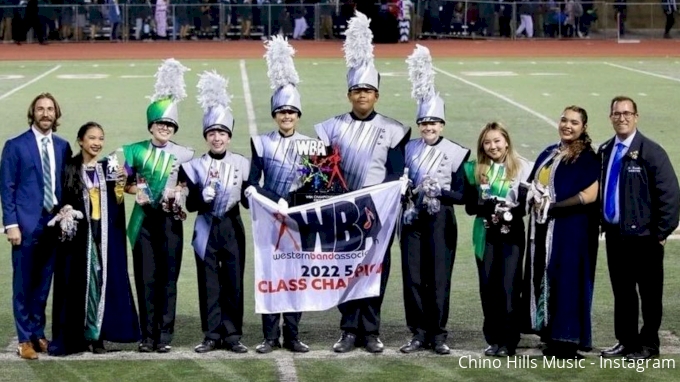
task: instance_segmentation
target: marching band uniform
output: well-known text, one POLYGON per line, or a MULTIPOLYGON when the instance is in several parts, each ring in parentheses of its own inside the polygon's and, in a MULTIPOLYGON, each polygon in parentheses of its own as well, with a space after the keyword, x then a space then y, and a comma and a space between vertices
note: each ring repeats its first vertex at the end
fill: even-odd
MULTIPOLYGON (((169 210, 168 205, 181 206, 181 200, 175 200, 179 166, 193 157, 194 153, 192 149, 170 142, 161 147, 155 146, 150 139, 124 146, 125 165, 132 183, 136 183, 138 197, 128 225, 128 237, 133 248, 133 260, 142 336, 139 351, 149 352, 155 349, 161 352, 169 352, 174 331, 177 291, 177 282, 181 265, 183 241, 183 219, 175 212, 169 210), (150 202, 140 204, 141 193, 146 193, 150 202)), ((154 101, 147 107, 147 120, 149 130, 156 121, 175 126, 175 132, 179 129, 178 120, 177 104, 181 97, 176 94, 154 95, 154 101)), ((176 60, 166 60, 158 73, 174 65, 182 66, 176 60)), ((173 79, 183 88, 183 78, 173 79)), ((164 76, 158 76, 159 80, 164 76)))
MULTIPOLYGON (((245 157, 228 151, 217 153, 211 151, 182 165, 179 176, 180 183, 185 182, 189 191, 187 198, 187 211, 198 212, 195 222, 192 244, 196 257, 200 312, 204 340, 194 351, 201 353, 223 347, 237 353, 247 353, 247 349, 241 342, 244 309, 243 280, 245 261, 245 233, 240 214, 239 202, 248 209, 247 199, 242 196, 249 171, 249 161, 245 157)), ((229 107, 229 97, 226 91, 226 79, 214 73, 203 73, 199 82, 200 93, 199 98, 204 106, 203 135, 206 139, 209 131, 218 130, 233 134, 234 120, 229 107), (217 100, 208 99, 218 93, 217 100)))
MULTIPOLYGON (((352 191, 386 182, 399 180, 404 171, 404 149, 410 137, 410 128, 393 119, 373 111, 365 118, 361 119, 352 112, 337 116, 315 125, 316 134, 330 150, 339 151, 341 159, 340 166, 349 191, 352 191)), ((390 250, 394 236, 392 236, 383 260, 379 296, 349 301, 338 306, 342 315, 340 327, 343 332, 342 336, 334 346, 335 352, 346 352, 352 350, 357 339, 365 338, 367 349, 372 352, 382 352, 383 346, 379 339, 380 313, 390 269, 390 250)), ((347 75, 348 91, 359 89, 371 89, 377 92, 379 88, 379 74, 373 64, 372 53, 362 62, 356 62, 351 65, 347 75)), ((344 43, 347 55, 356 34, 372 36, 365 15, 358 12, 350 22, 348 40, 344 43), (358 26, 366 29, 351 31, 358 26)), ((369 40, 368 46, 358 48, 373 50, 369 40)))
MULTIPOLYGON (((457 226, 453 205, 462 204, 464 187, 463 165, 471 151, 442 136, 431 146, 422 138, 410 140, 406 146, 406 163, 409 179, 419 192, 411 198, 417 200, 404 212, 400 235, 404 301, 407 325, 413 336, 412 340, 400 349, 407 353, 420 349, 430 343, 437 354, 447 354, 451 351, 445 343, 447 336, 446 324, 448 320, 451 280, 457 242, 457 226)), ((425 122, 436 122, 445 123, 445 102, 435 93, 432 83, 432 93, 418 100, 417 124, 425 122)), ((427 49, 418 45, 410 61, 422 54, 431 62, 427 49)))
MULTIPOLYGON (((311 140, 312 138, 294 131, 292 135, 286 136, 280 131, 272 131, 251 138, 251 164, 248 182, 259 193, 273 201, 290 205, 294 205, 293 193, 303 186, 298 170, 302 165, 301 157, 296 150, 296 140, 311 140), (263 183, 259 185, 262 177, 263 183)), ((276 36, 267 42, 267 59, 270 69, 268 73, 272 86, 275 90, 271 98, 271 113, 274 118, 279 111, 293 111, 302 114, 300 95, 296 86, 298 80, 292 59, 293 49, 283 37, 276 36), (272 71, 277 65, 284 70, 272 71), (276 56, 276 52, 286 52, 280 56, 276 56)), ((255 349, 259 353, 269 353, 275 348, 280 348, 280 320, 283 315, 283 347, 295 352, 308 352, 308 347, 298 339, 298 326, 302 313, 298 311, 272 314, 262 314, 262 320, 264 341, 255 349)))

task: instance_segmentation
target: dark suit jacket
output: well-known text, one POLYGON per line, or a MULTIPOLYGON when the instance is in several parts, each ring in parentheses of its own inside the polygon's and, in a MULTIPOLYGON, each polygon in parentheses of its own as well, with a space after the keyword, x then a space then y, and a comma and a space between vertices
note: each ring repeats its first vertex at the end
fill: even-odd
MULTIPOLYGON (((31 235, 36 227, 43 212, 43 175, 40 151, 33 132, 30 128, 29 130, 20 135, 5 142, 0 163, 0 195, 2 203, 3 221, 4 226, 18 224, 23 237, 31 235)), ((62 181, 65 162, 72 154, 69 143, 64 139, 52 134, 55 159, 55 193, 57 200, 61 202, 62 181)))
MULTIPOLYGON (((619 188, 620 214, 619 227, 623 235, 640 236, 656 236, 660 242, 664 240, 678 227, 680 216, 680 189, 675 172, 665 150, 655 142, 647 138, 638 130, 626 154, 622 159, 621 172, 619 176, 619 188)), ((612 138, 599 147, 598 154, 601 164, 600 189, 600 198, 603 202, 606 190, 608 165, 616 139, 612 138)))

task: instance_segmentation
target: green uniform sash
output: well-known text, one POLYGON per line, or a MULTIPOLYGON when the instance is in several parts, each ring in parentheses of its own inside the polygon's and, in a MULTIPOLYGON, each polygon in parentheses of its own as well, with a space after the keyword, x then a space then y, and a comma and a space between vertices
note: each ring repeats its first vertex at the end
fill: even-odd
MULTIPOLYGON (((490 188, 488 192, 491 196, 495 196, 499 198, 505 198, 511 186, 512 182, 505 179, 505 166, 494 163, 493 162, 486 174, 489 181, 490 188)), ((477 216, 474 221, 473 226, 473 244, 475 256, 480 260, 483 259, 486 243, 486 230, 483 217, 477 216)), ((475 177, 475 170, 477 163, 475 160, 464 163, 465 174, 468 182, 472 185, 476 187, 480 193, 481 189, 475 177)))
MULTIPOLYGON (((144 177, 151 195, 151 206, 156 207, 162 199, 167 182, 176 159, 174 155, 153 146, 150 140, 144 141, 123 146, 123 150, 126 163, 129 167, 134 169, 138 176, 144 177)), ((143 208, 139 204, 135 203, 130 219, 127 230, 128 238, 132 246, 134 246, 143 222, 145 215, 143 208)))

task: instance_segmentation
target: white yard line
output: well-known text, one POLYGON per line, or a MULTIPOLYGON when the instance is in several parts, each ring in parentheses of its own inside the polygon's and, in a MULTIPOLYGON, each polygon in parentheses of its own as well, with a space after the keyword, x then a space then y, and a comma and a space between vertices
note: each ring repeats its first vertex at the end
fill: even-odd
POLYGON ((54 72, 59 69, 62 65, 58 65, 34 78, 33 79, 18 86, 1 95, 0 96, 0 100, 4 99, 15 93, 20 90, 36 82, 54 72))
POLYGON ((556 129, 558 124, 557 122, 542 114, 522 104, 515 101, 510 98, 485 87, 465 79, 461 77, 451 73, 435 67, 434 70, 444 75, 464 83, 475 88, 493 96, 502 100, 518 108, 529 113, 534 116, 540 119, 548 124, 552 127, 556 129))
POLYGON ((245 60, 240 60, 240 65, 241 77, 243 85, 243 90, 246 107, 249 131, 250 135, 253 136, 257 135, 257 128, 254 109, 253 104, 248 77, 245 60))
POLYGON ((604 65, 606 65, 617 68, 634 72, 646 75, 678 82, 680 82, 680 78, 677 78, 660 74, 647 71, 633 68, 617 64, 607 62, 603 62, 604 65))
POLYGON ((277 357, 275 361, 277 370, 279 377, 279 382, 298 382, 298 377, 296 372, 294 360, 292 354, 285 354, 282 356, 277 357))

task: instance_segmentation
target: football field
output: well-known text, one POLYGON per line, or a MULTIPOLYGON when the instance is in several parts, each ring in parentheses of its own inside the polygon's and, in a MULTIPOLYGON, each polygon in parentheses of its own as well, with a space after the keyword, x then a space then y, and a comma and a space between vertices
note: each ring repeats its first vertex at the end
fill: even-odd
MULTIPOLYGON (((536 363, 509 363, 504 358, 491 363, 481 355, 485 346, 476 267, 471 245, 472 219, 456 207, 459 240, 454 268, 449 324, 452 356, 436 356, 429 352, 403 356, 397 349, 411 337, 405 325, 399 248, 395 243, 392 252, 393 266, 382 312, 382 339, 387 348, 383 355, 370 355, 360 348, 349 354, 335 355, 330 348, 340 335, 338 310, 304 313, 300 324, 300 339, 311 347, 311 353, 296 356, 281 350, 262 357, 253 350, 262 339, 260 316, 254 313, 252 239, 248 210, 241 210, 247 233, 244 334, 242 342, 251 350, 244 356, 219 350, 202 356, 192 350, 203 338, 200 323, 195 261, 191 244, 194 216, 190 215, 185 224, 184 256, 180 275, 176 330, 171 354, 137 354, 135 345, 109 345, 114 351, 102 356, 84 354, 59 359, 43 355, 39 361, 24 362, 15 355, 16 335, 12 312, 12 274, 9 244, 0 244, 0 380, 93 381, 365 381, 558 380, 675 381, 680 373, 675 366, 680 357, 680 241, 670 239, 666 247, 664 301, 660 361, 638 369, 600 363, 599 349, 613 345, 613 300, 603 245, 599 252, 593 309, 594 349, 579 369, 543 363, 536 336, 523 337, 518 354, 532 356, 536 363)), ((504 122, 519 153, 533 162, 542 149, 558 140, 556 126, 564 106, 579 105, 589 111, 589 133, 597 145, 613 135, 608 116, 610 99, 617 95, 628 95, 637 101, 641 133, 660 143, 668 153, 677 173, 680 169, 680 131, 677 127, 680 86, 680 57, 652 58, 598 57, 540 58, 529 55, 525 57, 435 58, 437 89, 446 103, 447 122, 443 135, 476 152, 477 134, 486 123, 494 120, 504 122)), ((154 73, 162 60, 121 59, 104 61, 0 61, 0 142, 25 130, 28 103, 40 92, 52 92, 64 111, 58 133, 76 149, 75 131, 86 121, 95 121, 104 126, 106 154, 127 143, 149 138, 144 115, 154 84, 154 73)), ((196 100, 198 76, 203 70, 214 70, 228 78, 236 126, 230 150, 250 157, 249 136, 276 129, 270 113, 270 90, 264 59, 179 59, 192 70, 185 75, 188 97, 179 106, 180 129, 173 140, 203 153, 207 150, 202 134, 202 112, 196 100)), ((313 124, 351 109, 346 97, 345 66, 342 58, 296 58, 303 112, 299 131, 314 137, 313 124)), ((412 138, 419 136, 415 122, 416 103, 410 96, 405 58, 378 58, 375 65, 382 74, 378 111, 413 127, 412 138)), ((129 215, 134 199, 129 195, 126 202, 129 215)), ((128 267, 133 277, 131 258, 128 267)))

